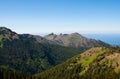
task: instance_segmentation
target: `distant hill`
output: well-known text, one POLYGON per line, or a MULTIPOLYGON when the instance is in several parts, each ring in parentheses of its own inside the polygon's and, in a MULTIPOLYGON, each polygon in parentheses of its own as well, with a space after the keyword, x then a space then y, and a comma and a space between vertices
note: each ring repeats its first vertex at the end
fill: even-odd
POLYGON ((109 47, 110 45, 99 40, 91 39, 89 39, 83 36, 78 33, 67 34, 63 34, 57 35, 53 33, 50 34, 45 36, 44 38, 48 40, 52 41, 59 45, 64 46, 68 46, 76 48, 86 48, 86 49, 97 46, 104 46, 109 47))
POLYGON ((99 47, 95 47, 93 48, 92 48, 88 50, 83 53, 76 56, 74 56, 74 57, 59 65, 46 71, 36 75, 36 78, 39 79, 120 79, 120 59, 119 61, 120 55, 120 48, 111 48, 99 47))

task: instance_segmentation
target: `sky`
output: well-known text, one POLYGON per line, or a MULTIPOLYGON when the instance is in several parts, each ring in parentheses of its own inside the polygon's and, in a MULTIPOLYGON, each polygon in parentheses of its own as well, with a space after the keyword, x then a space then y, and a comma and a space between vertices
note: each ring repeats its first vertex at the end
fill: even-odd
POLYGON ((0 26, 4 26, 9 28, 18 33, 24 33, 37 34, 52 33, 50 32, 59 33, 70 33, 74 32, 94 34, 105 34, 120 34, 120 0, 0 0, 0 26))

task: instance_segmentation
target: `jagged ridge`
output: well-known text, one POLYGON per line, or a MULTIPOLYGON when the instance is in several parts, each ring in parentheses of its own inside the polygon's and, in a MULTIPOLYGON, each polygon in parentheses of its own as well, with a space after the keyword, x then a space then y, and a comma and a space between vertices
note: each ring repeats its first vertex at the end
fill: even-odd
POLYGON ((45 36, 44 38, 48 39, 46 40, 54 41, 56 44, 64 46, 69 46, 77 48, 90 48, 96 46, 105 46, 109 47, 110 45, 99 40, 89 39, 83 36, 78 33, 67 34, 63 34, 57 35, 53 33, 50 34, 45 36))

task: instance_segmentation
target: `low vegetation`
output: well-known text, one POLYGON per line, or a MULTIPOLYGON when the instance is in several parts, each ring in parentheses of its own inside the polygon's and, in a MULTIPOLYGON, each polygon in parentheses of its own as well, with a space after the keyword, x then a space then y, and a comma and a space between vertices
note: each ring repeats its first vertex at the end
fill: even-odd
POLYGON ((85 52, 70 59, 64 63, 57 66, 51 69, 36 75, 36 78, 45 79, 120 79, 120 63, 119 59, 120 53, 120 48, 110 48, 100 47, 96 47, 94 48, 93 48, 85 52), (114 60, 115 61, 113 61, 110 60, 114 60), (117 63, 117 65, 114 64, 117 63), (115 57, 110 57, 113 56, 115 57), (111 62, 110 62, 108 61, 112 61, 111 62), (117 72, 115 71, 118 70, 117 72))

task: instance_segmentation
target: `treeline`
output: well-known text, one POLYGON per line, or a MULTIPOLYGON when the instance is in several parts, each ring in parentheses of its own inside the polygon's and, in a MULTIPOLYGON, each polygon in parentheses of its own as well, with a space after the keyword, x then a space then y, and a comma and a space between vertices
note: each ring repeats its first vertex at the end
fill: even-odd
POLYGON ((101 74, 90 74, 89 71, 86 75, 82 76, 80 76, 77 72, 76 74, 74 73, 69 72, 65 74, 61 74, 61 77, 60 75, 58 76, 57 76, 54 74, 48 77, 46 76, 47 77, 43 76, 47 74, 44 74, 42 77, 42 75, 38 77, 33 76, 29 74, 24 74, 11 71, 6 70, 2 71, 4 70, 0 70, 0 79, 120 79, 120 73, 117 74, 113 72, 104 73, 104 72, 101 74))
POLYGON ((101 69, 103 70, 100 70, 99 66, 98 69, 94 71, 94 69, 93 68, 87 71, 86 71, 84 75, 80 76, 80 73, 82 68, 79 66, 74 67, 72 70, 66 70, 68 69, 59 67, 57 68, 49 70, 51 71, 44 72, 38 75, 36 75, 36 79, 120 79, 120 73, 117 73, 113 71, 105 70, 101 69))
POLYGON ((35 77, 29 74, 25 74, 18 72, 5 69, 0 69, 0 79, 35 79, 35 77))

